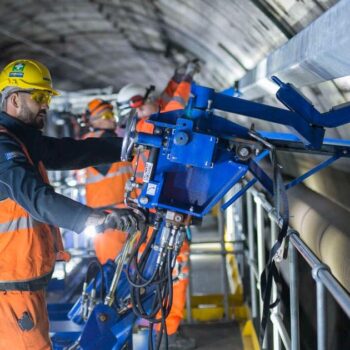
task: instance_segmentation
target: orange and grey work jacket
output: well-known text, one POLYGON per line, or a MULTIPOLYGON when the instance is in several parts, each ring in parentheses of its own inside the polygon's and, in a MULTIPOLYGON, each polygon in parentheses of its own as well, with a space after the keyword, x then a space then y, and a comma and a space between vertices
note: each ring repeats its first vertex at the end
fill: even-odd
MULTIPOLYGON (((86 204, 94 208, 99 208, 120 206, 124 201, 124 191, 127 180, 131 177, 133 173, 131 163, 129 162, 117 162, 107 165, 86 168, 86 204)), ((105 130, 98 130, 84 135, 84 139, 89 138, 96 138, 103 137, 106 132, 105 130)), ((116 135, 110 131, 107 135, 116 135)))
MULTIPOLYGON (((0 242, 1 260, 2 268, 0 274, 0 290, 32 290, 42 289, 50 280, 56 260, 63 260, 67 261, 71 258, 68 253, 64 251, 62 238, 58 227, 37 221, 24 209, 14 200, 8 198, 0 202, 0 230, 2 237, 0 242), (20 259, 14 259, 20 251, 20 259)), ((18 142, 29 163, 34 166, 34 164, 24 144, 14 135, 5 128, 0 125, 0 133, 5 133, 18 142)), ((45 183, 49 184, 46 170, 42 162, 39 162, 37 170, 45 183)))
POLYGON ((59 139, 43 136, 41 132, 4 113, 0 113, 0 265, 0 290, 9 290, 32 291, 43 289, 48 283, 57 257, 64 258, 62 241, 55 225, 77 232, 83 231, 87 218, 94 210, 57 193, 48 183, 45 168, 56 170, 68 170, 76 168, 84 168, 93 164, 113 162, 120 158, 121 140, 116 137, 102 140, 94 139, 83 141, 78 141, 69 138, 59 139))
MULTIPOLYGON (((178 82, 173 79, 171 79, 162 93, 159 98, 158 101, 160 108, 160 113, 164 113, 181 109, 184 109, 188 101, 190 96, 191 86, 191 81, 185 80, 178 82)), ((133 167, 137 166, 135 174, 136 180, 139 183, 141 183, 147 160, 149 155, 149 151, 144 151, 134 157, 133 162, 133 167)), ((147 120, 149 118, 144 118, 139 120, 136 126, 136 131, 140 132, 149 133, 153 133, 153 124, 148 123, 147 120)))

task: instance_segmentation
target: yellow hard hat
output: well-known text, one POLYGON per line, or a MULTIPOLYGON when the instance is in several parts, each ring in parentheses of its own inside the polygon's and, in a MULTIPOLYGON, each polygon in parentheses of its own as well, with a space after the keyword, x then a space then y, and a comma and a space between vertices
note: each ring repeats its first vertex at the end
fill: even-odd
POLYGON ((52 84, 51 76, 49 71, 47 67, 41 63, 35 60, 20 59, 10 63, 4 68, 0 74, 0 91, 2 91, 7 87, 16 87, 20 89, 33 89, 49 91, 53 95, 60 95, 57 91, 53 89, 52 84))

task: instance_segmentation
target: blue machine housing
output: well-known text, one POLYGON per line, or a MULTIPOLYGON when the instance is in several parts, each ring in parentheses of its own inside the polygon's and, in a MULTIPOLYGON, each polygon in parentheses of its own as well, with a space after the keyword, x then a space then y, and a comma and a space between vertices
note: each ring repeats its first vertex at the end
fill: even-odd
MULTIPOLYGON (((349 156, 349 142, 335 143, 324 139, 325 127, 333 127, 350 122, 350 107, 348 106, 322 114, 317 111, 310 102, 291 85, 282 83, 277 77, 272 78, 280 87, 276 96, 289 110, 270 106, 215 92, 214 89, 192 84, 192 96, 185 110, 154 114, 147 120, 154 125, 155 131, 153 135, 138 133, 136 143, 158 149, 158 156, 152 178, 146 179, 139 198, 139 205, 146 208, 161 208, 201 217, 207 214, 213 207, 248 171, 273 195, 272 181, 257 164, 262 157, 258 152, 245 162, 229 146, 229 141, 240 139, 251 140, 251 130, 229 120, 214 114, 215 109, 289 126, 293 131, 293 135, 277 133, 255 132, 268 142, 283 144, 285 150, 333 155, 333 159, 316 168, 316 172, 339 158, 349 156), (300 145, 295 149, 295 143, 300 145)), ((294 182, 296 184, 315 173, 314 169, 294 182)))
MULTIPOLYGON (((191 119, 185 116, 185 111, 177 111, 175 112, 158 114, 151 117, 149 122, 154 124, 157 129, 172 130, 165 144, 161 142, 162 136, 139 134, 136 142, 159 148, 158 158, 155 166, 154 175, 150 181, 144 185, 139 200, 142 198, 142 205, 148 208, 154 207, 171 210, 200 217, 206 215, 228 190, 246 174, 248 166, 242 162, 238 163, 234 153, 229 148, 228 142, 222 142, 219 138, 209 134, 199 118, 191 119), (145 205, 144 198, 148 198, 145 205)), ((213 116, 209 116, 213 122, 213 116)))

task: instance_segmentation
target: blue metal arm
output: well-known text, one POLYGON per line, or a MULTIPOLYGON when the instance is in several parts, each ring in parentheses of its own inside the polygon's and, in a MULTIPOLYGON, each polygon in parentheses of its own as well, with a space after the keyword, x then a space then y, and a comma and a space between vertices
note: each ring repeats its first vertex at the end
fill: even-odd
POLYGON ((192 91, 196 97, 195 97, 191 107, 199 109, 216 109, 237 114, 284 125, 292 127, 299 135, 302 139, 304 143, 309 144, 313 147, 318 148, 322 145, 323 138, 325 132, 323 128, 310 125, 310 123, 301 117, 298 113, 260 103, 250 101, 239 98, 217 93, 212 89, 196 85, 193 85, 192 91))
POLYGON ((272 80, 281 87, 276 94, 277 98, 286 106, 291 110, 296 112, 308 122, 314 126, 331 128, 340 126, 350 122, 350 104, 336 107, 328 112, 322 114, 316 110, 312 104, 299 92, 295 89, 293 85, 288 83, 284 83, 279 79, 273 75, 272 80))
POLYGON ((246 100, 228 95, 225 90, 221 93, 217 93, 213 89, 193 84, 192 88, 192 92, 195 96, 189 105, 190 113, 191 116, 198 116, 196 110, 207 110, 216 109, 283 125, 293 128, 298 134, 304 143, 313 148, 320 148, 323 142, 325 132, 324 127, 332 128, 343 125, 350 122, 350 105, 340 107, 323 114, 317 111, 309 101, 290 84, 285 84, 276 77, 272 77, 273 81, 277 83, 280 87, 276 94, 277 97, 289 110, 284 109, 246 100))

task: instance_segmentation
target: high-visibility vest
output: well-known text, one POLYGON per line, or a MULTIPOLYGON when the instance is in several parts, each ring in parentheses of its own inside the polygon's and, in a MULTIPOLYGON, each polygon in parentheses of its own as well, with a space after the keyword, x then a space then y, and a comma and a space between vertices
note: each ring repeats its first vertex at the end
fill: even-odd
MULTIPOLYGON (((55 264, 55 260, 69 260, 70 256, 64 251, 62 239, 58 227, 35 220, 30 214, 15 201, 9 198, 0 201, 0 290, 36 291, 46 287, 51 277, 55 264)), ((17 137, 2 126, 0 126, 0 132, 8 134, 12 138, 20 145, 29 163, 34 166, 34 164, 25 145, 17 137)), ((49 183, 45 167, 42 162, 39 161, 38 170, 44 182, 49 183)))
POLYGON ((154 126, 153 124, 147 122, 148 118, 147 116, 146 118, 139 119, 136 125, 136 131, 139 132, 151 134, 153 134, 154 126))
MULTIPOLYGON (((134 170, 135 168, 135 179, 137 183, 142 184, 143 182, 143 177, 145 166, 149 156, 149 150, 143 150, 141 151, 135 155, 132 161, 132 166, 134 170)), ((138 195, 140 191, 136 191, 138 195)))
MULTIPOLYGON (((112 163, 106 175, 102 174, 94 167, 90 167, 86 169, 86 181, 85 185, 86 191, 86 204, 94 208, 109 207, 114 207, 124 202, 124 191, 127 180, 132 176, 133 172, 132 167, 130 162, 118 162, 112 163)), ((91 132, 84 136, 84 139, 90 137, 100 137, 104 131, 98 131, 96 132, 91 132)))
POLYGON ((189 98, 191 89, 191 83, 187 81, 174 82, 174 80, 170 80, 167 86, 159 97, 158 101, 160 108, 161 113, 163 112, 167 112, 185 108, 189 98))

